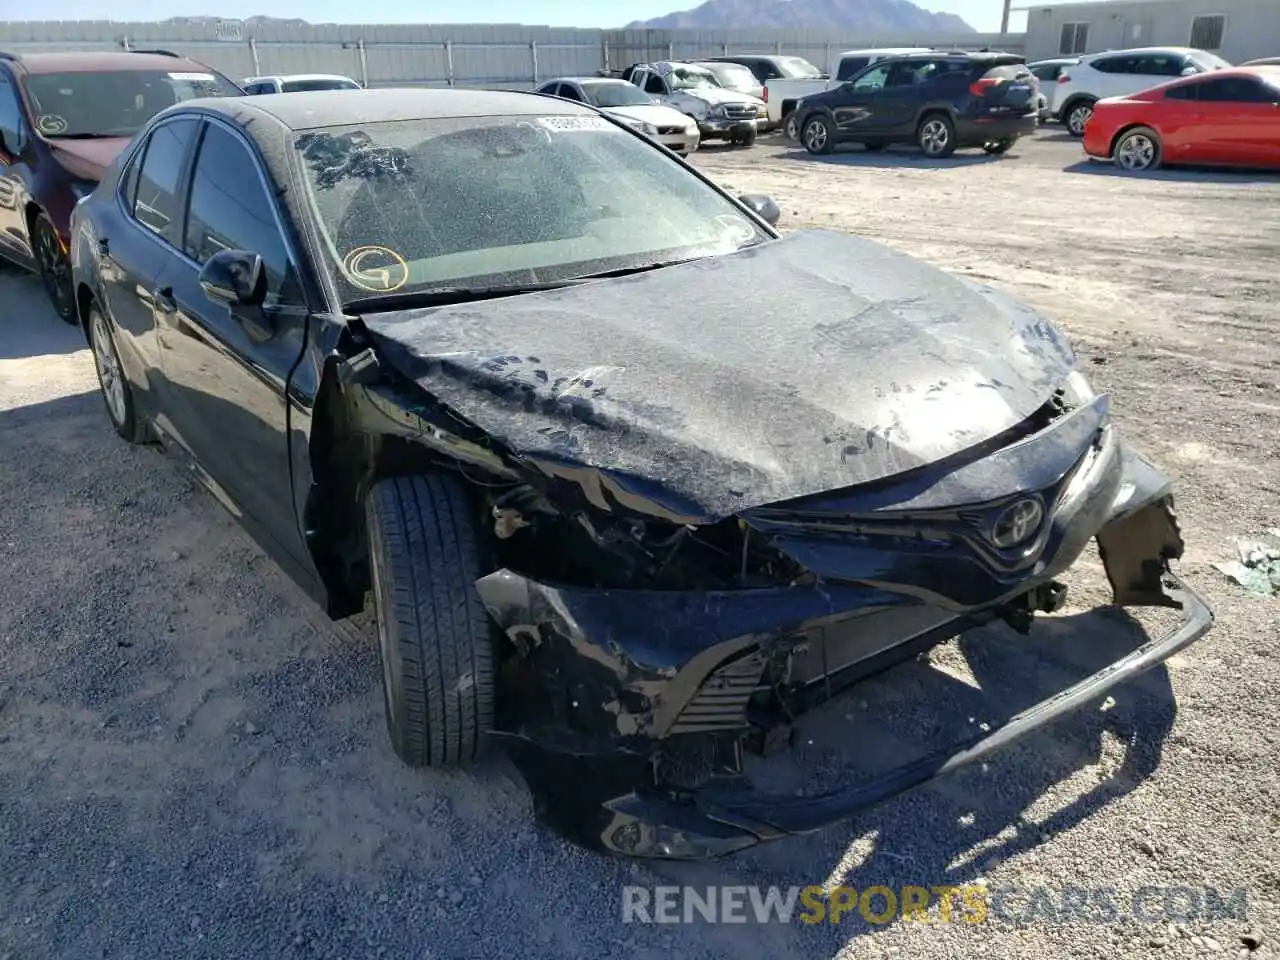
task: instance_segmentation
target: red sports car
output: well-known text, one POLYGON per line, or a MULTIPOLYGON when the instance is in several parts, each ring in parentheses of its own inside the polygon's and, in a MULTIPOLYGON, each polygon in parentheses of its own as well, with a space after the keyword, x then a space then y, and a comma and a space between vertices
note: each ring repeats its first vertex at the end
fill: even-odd
POLYGON ((1161 162, 1251 167, 1280 167, 1280 67, 1264 65, 1219 70, 1174 80, 1138 93, 1098 101, 1084 131, 1083 148, 1091 158, 1112 160, 1121 169, 1136 171, 1155 169, 1161 162))

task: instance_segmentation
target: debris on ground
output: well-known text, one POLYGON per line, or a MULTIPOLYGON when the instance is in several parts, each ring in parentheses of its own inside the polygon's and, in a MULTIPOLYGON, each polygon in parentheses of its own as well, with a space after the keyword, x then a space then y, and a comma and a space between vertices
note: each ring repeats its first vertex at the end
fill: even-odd
POLYGON ((1255 596, 1280 596, 1280 528, 1267 528, 1263 537, 1251 538, 1241 537, 1236 540, 1238 559, 1214 564, 1215 568, 1255 596))

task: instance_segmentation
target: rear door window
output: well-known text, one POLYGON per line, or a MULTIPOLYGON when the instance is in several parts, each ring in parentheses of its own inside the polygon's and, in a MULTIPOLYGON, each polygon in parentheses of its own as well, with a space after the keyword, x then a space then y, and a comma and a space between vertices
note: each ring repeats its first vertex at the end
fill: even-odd
POLYGON ((1101 58, 1093 61, 1091 65, 1096 71, 1112 74, 1132 74, 1137 72, 1137 57, 1131 57, 1118 56, 1101 58))
POLYGON ((1161 55, 1146 55, 1136 58, 1137 62, 1135 68, 1132 72, 1144 75, 1167 77, 1174 77, 1181 76, 1184 68, 1184 60, 1181 56, 1161 55))
POLYGON ((174 247, 180 247, 182 230, 180 200, 187 157, 198 126, 198 121, 192 118, 183 118, 161 124, 152 130, 145 145, 137 180, 132 212, 138 223, 174 247))
POLYGON ((644 85, 645 92, 658 95, 665 95, 667 91, 665 83, 662 77, 655 73, 649 73, 646 77, 644 85))

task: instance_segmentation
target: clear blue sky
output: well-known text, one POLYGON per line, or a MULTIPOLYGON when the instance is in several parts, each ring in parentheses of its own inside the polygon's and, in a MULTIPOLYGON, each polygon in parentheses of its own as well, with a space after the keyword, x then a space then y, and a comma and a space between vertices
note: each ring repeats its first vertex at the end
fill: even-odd
MULTIPOLYGON (((449 22, 497 22, 589 27, 617 27, 629 22, 696 6, 700 0, 489 0, 473 0, 467 3, 447 3, 442 0, 255 0, 161 0, 157 4, 143 0, 63 0, 43 6, 24 0, 0 0, 0 19, 37 19, 54 14, 57 19, 152 20, 181 15, 210 15, 239 19, 257 14, 285 18, 300 17, 312 22, 364 23, 449 22)), ((1002 0, 922 0, 926 9, 956 13, 980 31, 998 31, 1002 0)), ((1021 30, 1025 15, 1015 14, 1010 28, 1021 30)))

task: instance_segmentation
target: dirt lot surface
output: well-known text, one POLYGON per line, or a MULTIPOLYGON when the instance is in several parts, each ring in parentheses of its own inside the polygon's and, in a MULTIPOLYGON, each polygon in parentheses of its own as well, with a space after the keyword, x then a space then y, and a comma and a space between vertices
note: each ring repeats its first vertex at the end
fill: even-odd
MULTIPOLYGON (((1130 439, 1177 478, 1188 553, 1181 570, 1215 603, 1219 622, 1208 638, 1099 706, 1026 739, 1014 749, 836 828, 706 865, 635 864, 582 853, 534 825, 524 784, 500 756, 467 773, 421 774, 400 767, 385 742, 376 650, 360 624, 327 625, 227 516, 159 451, 130 449, 110 433, 82 339, 54 318, 33 278, 0 272, 0 873, 0 958, 496 957, 937 957, 1184 956, 1280 956, 1280 601, 1249 596, 1210 567, 1234 554, 1233 537, 1280 523, 1280 176, 1196 173, 1125 177, 1079 163, 1079 146, 1048 130, 998 161, 970 154, 934 164, 897 151, 812 159, 772 141, 746 151, 707 148, 695 162, 735 190, 773 193, 784 209, 783 227, 856 231, 1026 298, 1068 330, 1096 387, 1114 392, 1116 415, 1130 439), (621 924, 622 885, 833 884, 854 886, 974 884, 1014 891, 987 923, 868 922, 852 911, 840 924, 621 924), (1122 917, 1139 887, 1246 888, 1249 919, 1210 920, 1148 901, 1148 923, 1063 916, 1064 888, 1114 888, 1122 917)), ((802 751, 821 772, 866 754, 871 761, 1014 710, 1067 684, 1138 642, 1125 618, 1079 610, 1099 598, 1085 563, 1076 607, 1023 639, 1003 630, 981 631, 866 685, 811 719, 802 751)))

